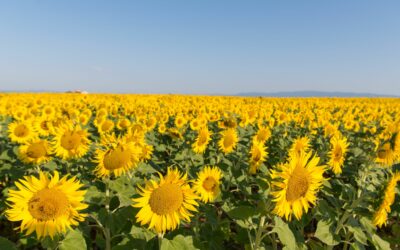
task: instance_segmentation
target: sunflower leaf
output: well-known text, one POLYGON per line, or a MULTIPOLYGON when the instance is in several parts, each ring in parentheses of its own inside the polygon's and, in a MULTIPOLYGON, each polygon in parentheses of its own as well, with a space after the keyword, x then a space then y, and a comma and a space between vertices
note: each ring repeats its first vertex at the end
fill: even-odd
POLYGON ((278 234, 278 236, 280 240, 286 247, 288 249, 293 250, 291 249, 296 249, 296 241, 295 237, 293 233, 289 227, 280 217, 276 216, 275 215, 274 222, 275 220, 275 225, 272 231, 278 234))
POLYGON ((66 250, 73 249, 80 250, 87 249, 86 243, 81 231, 80 231, 77 229, 73 230, 70 230, 66 235, 64 239, 64 240, 61 241, 59 248, 61 250, 66 250))

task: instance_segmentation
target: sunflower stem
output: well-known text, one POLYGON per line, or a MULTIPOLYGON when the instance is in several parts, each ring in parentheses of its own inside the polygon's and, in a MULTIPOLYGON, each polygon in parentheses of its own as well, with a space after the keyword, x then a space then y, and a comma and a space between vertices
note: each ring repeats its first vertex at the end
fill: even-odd
MULTIPOLYGON (((109 180, 110 182, 109 175, 105 180, 106 189, 105 192, 106 199, 105 200, 105 208, 107 212, 108 217, 110 218, 110 207, 109 205, 110 201, 110 197, 109 180)), ((111 250, 111 234, 110 229, 108 225, 104 225, 104 232, 106 247, 105 245, 105 250, 111 250)))
POLYGON ((266 217, 265 216, 261 216, 258 228, 256 234, 256 236, 254 244, 254 248, 255 250, 259 249, 262 239, 262 234, 264 230, 264 226, 266 217))
POLYGON ((163 237, 163 233, 158 233, 158 242, 159 250, 161 250, 162 243, 163 237))

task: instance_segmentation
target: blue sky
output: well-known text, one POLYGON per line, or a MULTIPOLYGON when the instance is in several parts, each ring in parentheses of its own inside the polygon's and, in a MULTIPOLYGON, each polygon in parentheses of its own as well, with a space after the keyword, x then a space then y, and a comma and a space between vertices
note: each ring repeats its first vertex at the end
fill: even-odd
POLYGON ((93 92, 113 92, 227 94, 235 94, 241 92, 269 92, 303 90, 368 92, 382 94, 400 94, 400 1, 345 0, 329 1, 314 0, 300 1, 90 1, 10 1, 0 2, 0 90, 39 90, 60 91, 79 88, 93 92))

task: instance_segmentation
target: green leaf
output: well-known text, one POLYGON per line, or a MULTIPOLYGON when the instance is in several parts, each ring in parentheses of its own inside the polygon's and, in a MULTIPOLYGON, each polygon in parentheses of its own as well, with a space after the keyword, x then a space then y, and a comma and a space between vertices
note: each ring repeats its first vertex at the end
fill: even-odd
POLYGON ((227 211, 227 213, 232 219, 236 219, 243 220, 248 218, 257 214, 257 210, 254 207, 242 205, 243 206, 240 206, 236 207, 229 211, 227 211))
POLYGON ((364 245, 367 245, 367 240, 368 240, 367 236, 360 227, 352 226, 349 225, 347 226, 350 232, 353 233, 354 236, 356 240, 364 245))
POLYGON ((62 250, 72 250, 70 249, 79 250, 83 250, 87 249, 86 243, 84 238, 81 232, 77 229, 73 230, 70 230, 66 235, 63 241, 61 241, 59 249, 62 250))
POLYGON ((378 235, 374 234, 372 237, 372 241, 374 245, 377 249, 388 250, 386 249, 391 249, 390 244, 386 241, 380 238, 378 235))
POLYGON ((123 176, 113 181, 110 181, 110 189, 116 192, 116 194, 119 198, 120 204, 121 207, 128 206, 132 204, 131 198, 134 193, 135 195, 135 190, 134 185, 132 185, 128 177, 127 176, 123 176))
POLYGON ((163 239, 161 245, 161 250, 189 250, 198 249, 193 244, 193 239, 191 236, 187 236, 185 237, 182 235, 177 235, 173 240, 163 239))
POLYGON ((340 243, 339 242, 338 236, 334 235, 331 223, 325 220, 320 220, 317 225, 317 229, 314 236, 320 240, 324 243, 331 246, 334 246, 340 243))
POLYGON ((0 249, 5 250, 17 250, 17 248, 14 243, 3 237, 0 237, 0 249))
POLYGON ((138 226, 133 225, 131 229, 130 234, 133 238, 138 239, 143 239, 147 241, 148 241, 156 236, 156 234, 151 231, 141 227, 136 227, 138 226))
POLYGON ((272 231, 277 233, 280 240, 286 247, 288 249, 293 250, 291 249, 296 249, 296 241, 295 237, 293 233, 289 227, 280 217, 276 216, 275 215, 274 222, 275 220, 275 225, 272 231))

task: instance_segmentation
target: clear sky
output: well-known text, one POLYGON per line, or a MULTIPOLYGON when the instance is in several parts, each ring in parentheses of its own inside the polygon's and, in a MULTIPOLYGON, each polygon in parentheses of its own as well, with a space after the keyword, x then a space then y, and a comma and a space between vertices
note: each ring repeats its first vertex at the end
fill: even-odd
POLYGON ((0 1, 0 90, 39 90, 60 91, 72 89, 82 89, 91 92, 191 93, 210 94, 234 94, 242 92, 267 92, 303 90, 364 92, 400 95, 400 1, 352 0, 324 1, 320 0, 266 1, 194 1, 189 0, 137 1, 90 1, 86 0, 74 1, 16 1, 0 1))

